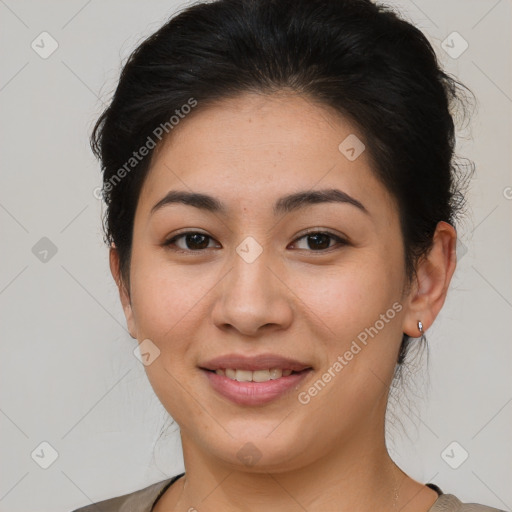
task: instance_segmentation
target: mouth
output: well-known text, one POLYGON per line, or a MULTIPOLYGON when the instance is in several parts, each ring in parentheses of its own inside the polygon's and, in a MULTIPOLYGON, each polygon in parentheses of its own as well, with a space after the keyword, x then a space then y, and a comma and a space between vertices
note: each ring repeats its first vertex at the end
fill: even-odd
POLYGON ((280 399, 284 399, 298 390, 303 381, 314 371, 309 367, 299 371, 288 369, 273 368, 253 371, 227 368, 227 369, 220 368, 215 370, 200 368, 206 378, 208 386, 216 394, 221 396, 237 406, 262 406, 280 399))
POLYGON ((219 368, 215 370, 211 370, 204 368, 201 369, 227 378, 239 382, 255 382, 259 383, 263 382, 267 382, 271 380, 275 380, 292 375, 297 375, 312 369, 310 366, 302 370, 297 371, 287 368, 272 368, 256 370, 254 371, 242 369, 226 368, 219 368))

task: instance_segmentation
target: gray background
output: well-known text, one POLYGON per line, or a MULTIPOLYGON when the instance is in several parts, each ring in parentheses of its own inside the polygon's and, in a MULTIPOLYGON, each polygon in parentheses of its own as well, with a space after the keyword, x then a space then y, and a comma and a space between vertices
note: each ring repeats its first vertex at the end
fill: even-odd
MULTIPOLYGON (((116 289, 109 272, 107 248, 103 245, 100 219, 103 208, 92 192, 101 183, 99 168, 88 147, 88 136, 95 120, 113 90, 123 60, 142 38, 157 29, 181 4, 170 1, 75 0, 71 1, 0 0, 0 78, 1 140, 0 212, 1 234, 0 298, 2 338, 0 415, 1 441, 0 510, 14 512, 40 511, 65 512, 94 501, 128 493, 183 470, 178 433, 156 442, 166 413, 154 395, 141 365, 132 353, 137 344, 127 333, 116 289), (45 31, 59 44, 56 51, 44 59, 52 43, 45 31), (59 455, 46 470, 40 466, 51 463, 53 450, 59 455)), ((469 197, 471 211, 459 230, 463 246, 459 246, 459 261, 445 307, 427 334, 431 353, 428 372, 421 358, 406 381, 410 384, 390 424, 389 448, 404 470, 420 481, 437 483, 444 491, 458 495, 464 501, 475 501, 512 511, 512 373, 511 312, 512 308, 511 247, 512 194, 511 157, 511 0, 404 0, 394 3, 429 36, 445 68, 470 86, 480 102, 470 128, 460 132, 459 153, 475 161, 477 168, 469 197), (455 59, 443 49, 443 40, 459 52, 463 41, 446 38, 456 30, 470 46, 455 59)))

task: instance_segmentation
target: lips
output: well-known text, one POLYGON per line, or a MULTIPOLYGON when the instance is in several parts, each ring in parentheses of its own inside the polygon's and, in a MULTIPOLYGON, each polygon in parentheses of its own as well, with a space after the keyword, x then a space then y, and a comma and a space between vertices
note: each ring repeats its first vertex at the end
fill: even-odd
POLYGON ((212 359, 199 365, 212 390, 240 406, 262 406, 287 395, 299 386, 313 371, 312 366, 302 361, 268 353, 255 356, 245 356, 237 354, 229 354, 212 359))
POLYGON ((289 396, 295 390, 296 392, 303 381, 311 374, 312 370, 308 369, 272 380, 261 382, 240 382, 229 378, 224 375, 220 375, 216 372, 202 369, 202 372, 207 382, 213 391, 237 405, 242 406, 262 406, 279 399, 289 396))
POLYGON ((274 368, 282 370, 290 370, 293 372, 300 372, 311 367, 311 365, 301 361, 273 354, 262 354, 255 356, 246 356, 238 354, 227 354, 229 355, 220 356, 205 362, 199 365, 201 369, 213 371, 214 372, 219 369, 223 370, 230 369, 251 371, 266 370, 274 368))

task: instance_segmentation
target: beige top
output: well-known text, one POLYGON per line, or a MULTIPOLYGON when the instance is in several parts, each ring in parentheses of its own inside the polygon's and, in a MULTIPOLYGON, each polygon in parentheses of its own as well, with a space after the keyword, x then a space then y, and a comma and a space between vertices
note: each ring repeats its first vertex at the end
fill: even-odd
MULTIPOLYGON (((166 480, 151 485, 138 491, 102 501, 77 509, 72 512, 151 512, 154 504, 163 492, 176 480, 185 473, 182 473, 166 480)), ((433 505, 428 512, 505 512, 505 511, 477 504, 469 503, 463 503, 454 495, 442 493, 433 505)))

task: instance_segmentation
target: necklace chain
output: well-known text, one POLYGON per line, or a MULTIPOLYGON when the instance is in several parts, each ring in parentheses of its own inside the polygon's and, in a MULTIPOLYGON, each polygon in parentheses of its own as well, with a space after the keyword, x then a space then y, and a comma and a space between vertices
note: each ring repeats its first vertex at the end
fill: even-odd
POLYGON ((394 493, 393 502, 393 511, 396 511, 398 507, 399 491, 405 477, 404 478, 400 484, 398 484, 398 478, 396 474, 395 479, 394 493))

